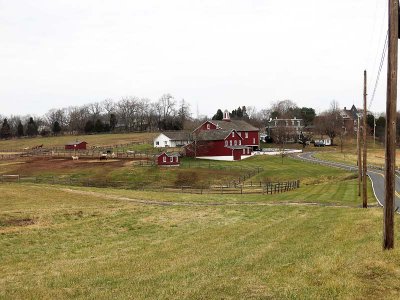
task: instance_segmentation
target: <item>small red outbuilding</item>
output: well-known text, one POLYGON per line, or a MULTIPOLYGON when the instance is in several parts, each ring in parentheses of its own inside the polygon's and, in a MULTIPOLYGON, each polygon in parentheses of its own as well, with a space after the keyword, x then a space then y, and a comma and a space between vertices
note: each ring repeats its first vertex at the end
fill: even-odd
POLYGON ((179 166, 180 164, 179 154, 168 154, 164 152, 158 156, 157 159, 157 164, 160 166, 179 166))
POLYGON ((87 142, 83 141, 74 141, 76 142, 72 142, 65 145, 65 150, 86 150, 87 142))

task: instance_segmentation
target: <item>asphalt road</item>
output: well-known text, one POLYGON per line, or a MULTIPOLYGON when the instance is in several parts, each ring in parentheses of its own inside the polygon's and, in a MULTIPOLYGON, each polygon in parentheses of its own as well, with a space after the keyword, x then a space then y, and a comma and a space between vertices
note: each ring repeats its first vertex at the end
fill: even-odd
MULTIPOLYGON (((383 206, 385 201, 384 190, 384 171, 377 169, 367 168, 367 176, 370 178, 375 196, 375 197, 380 205, 383 206)), ((329 161, 318 159, 313 156, 315 152, 307 152, 305 153, 301 153, 294 155, 296 157, 302 160, 312 163, 316 163, 328 166, 344 169, 351 171, 358 171, 357 167, 341 163, 329 161)), ((396 173, 395 196, 396 194, 395 205, 395 209, 400 213, 400 177, 396 173)))

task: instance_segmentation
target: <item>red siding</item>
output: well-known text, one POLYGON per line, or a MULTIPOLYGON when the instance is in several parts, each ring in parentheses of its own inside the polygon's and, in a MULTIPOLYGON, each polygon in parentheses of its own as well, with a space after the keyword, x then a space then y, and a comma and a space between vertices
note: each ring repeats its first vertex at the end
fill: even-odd
POLYGON ((243 150, 241 149, 234 149, 233 152, 233 159, 236 160, 241 160, 241 158, 243 150))
POLYGON ((259 132, 257 131, 239 131, 243 139, 242 145, 259 145, 259 132), (245 137, 245 133, 248 132, 248 138, 245 137), (253 144, 253 138, 255 142, 253 144))
POLYGON ((158 166, 159 165, 163 165, 168 166, 175 165, 175 166, 180 164, 179 157, 177 156, 168 156, 168 155, 164 153, 160 155, 159 155, 157 159, 158 166), (172 157, 173 161, 171 163, 171 159, 172 157), (165 161, 164 163, 164 159, 165 157, 165 161))
POLYGON ((204 123, 194 131, 196 132, 204 130, 213 130, 217 129, 216 125, 209 121, 207 121, 204 123), (209 128, 208 126, 209 124, 209 128))
POLYGON ((73 149, 82 150, 86 150, 86 146, 87 144, 86 142, 82 142, 78 144, 77 143, 75 148, 74 145, 65 145, 65 150, 75 150, 73 149))

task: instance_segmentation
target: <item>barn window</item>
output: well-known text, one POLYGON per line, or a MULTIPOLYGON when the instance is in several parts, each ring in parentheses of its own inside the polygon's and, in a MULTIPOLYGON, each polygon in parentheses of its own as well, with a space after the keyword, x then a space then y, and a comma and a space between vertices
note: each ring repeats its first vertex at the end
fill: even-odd
POLYGON ((237 146, 237 140, 235 140, 234 143, 235 146, 237 146))
POLYGON ((241 145, 241 140, 239 140, 239 145, 241 145))
POLYGON ((243 149, 243 154, 246 154, 246 149, 243 149))
POLYGON ((163 156, 163 161, 165 164, 166 160, 166 156, 163 156))
POLYGON ((170 162, 173 162, 173 157, 170 157, 170 162))
POLYGON ((255 144, 255 138, 253 138, 253 144, 255 144))
POLYGON ((207 124, 207 130, 211 129, 210 128, 210 124, 207 124))
POLYGON ((234 137, 234 132, 232 132, 232 137, 234 137))
POLYGON ((232 146, 232 140, 230 140, 230 146, 232 146))
POLYGON ((228 142, 229 141, 225 140, 225 146, 228 146, 228 142))
POLYGON ((176 156, 176 161, 178 164, 178 156, 176 156))
POLYGON ((245 132, 245 138, 248 138, 248 132, 245 132))

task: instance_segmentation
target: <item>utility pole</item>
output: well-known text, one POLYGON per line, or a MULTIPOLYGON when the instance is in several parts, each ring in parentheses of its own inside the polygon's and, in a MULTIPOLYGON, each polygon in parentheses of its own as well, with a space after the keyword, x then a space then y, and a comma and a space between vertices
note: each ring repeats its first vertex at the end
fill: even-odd
POLYGON ((367 106, 366 108, 367 102, 367 73, 365 69, 364 71, 364 92, 363 123, 363 164, 362 169, 363 191, 363 208, 367 208, 367 179, 366 175, 367 171, 367 106))
POLYGON ((375 114, 373 114, 374 120, 373 136, 374 148, 375 150, 376 146, 376 140, 375 142, 376 136, 376 119, 375 114))
POLYGON ((361 178, 362 174, 361 159, 361 143, 360 124, 360 118, 358 115, 357 120, 357 157, 358 175, 358 195, 360 198, 361 194, 361 178))
POLYGON ((387 82, 387 93, 386 116, 386 143, 385 156, 386 160, 385 171, 385 192, 384 215, 383 242, 383 249, 394 249, 394 210, 395 188, 395 150, 396 128, 397 81, 398 55, 398 13, 399 5, 398 0, 389 0, 388 15, 388 59, 387 82))

